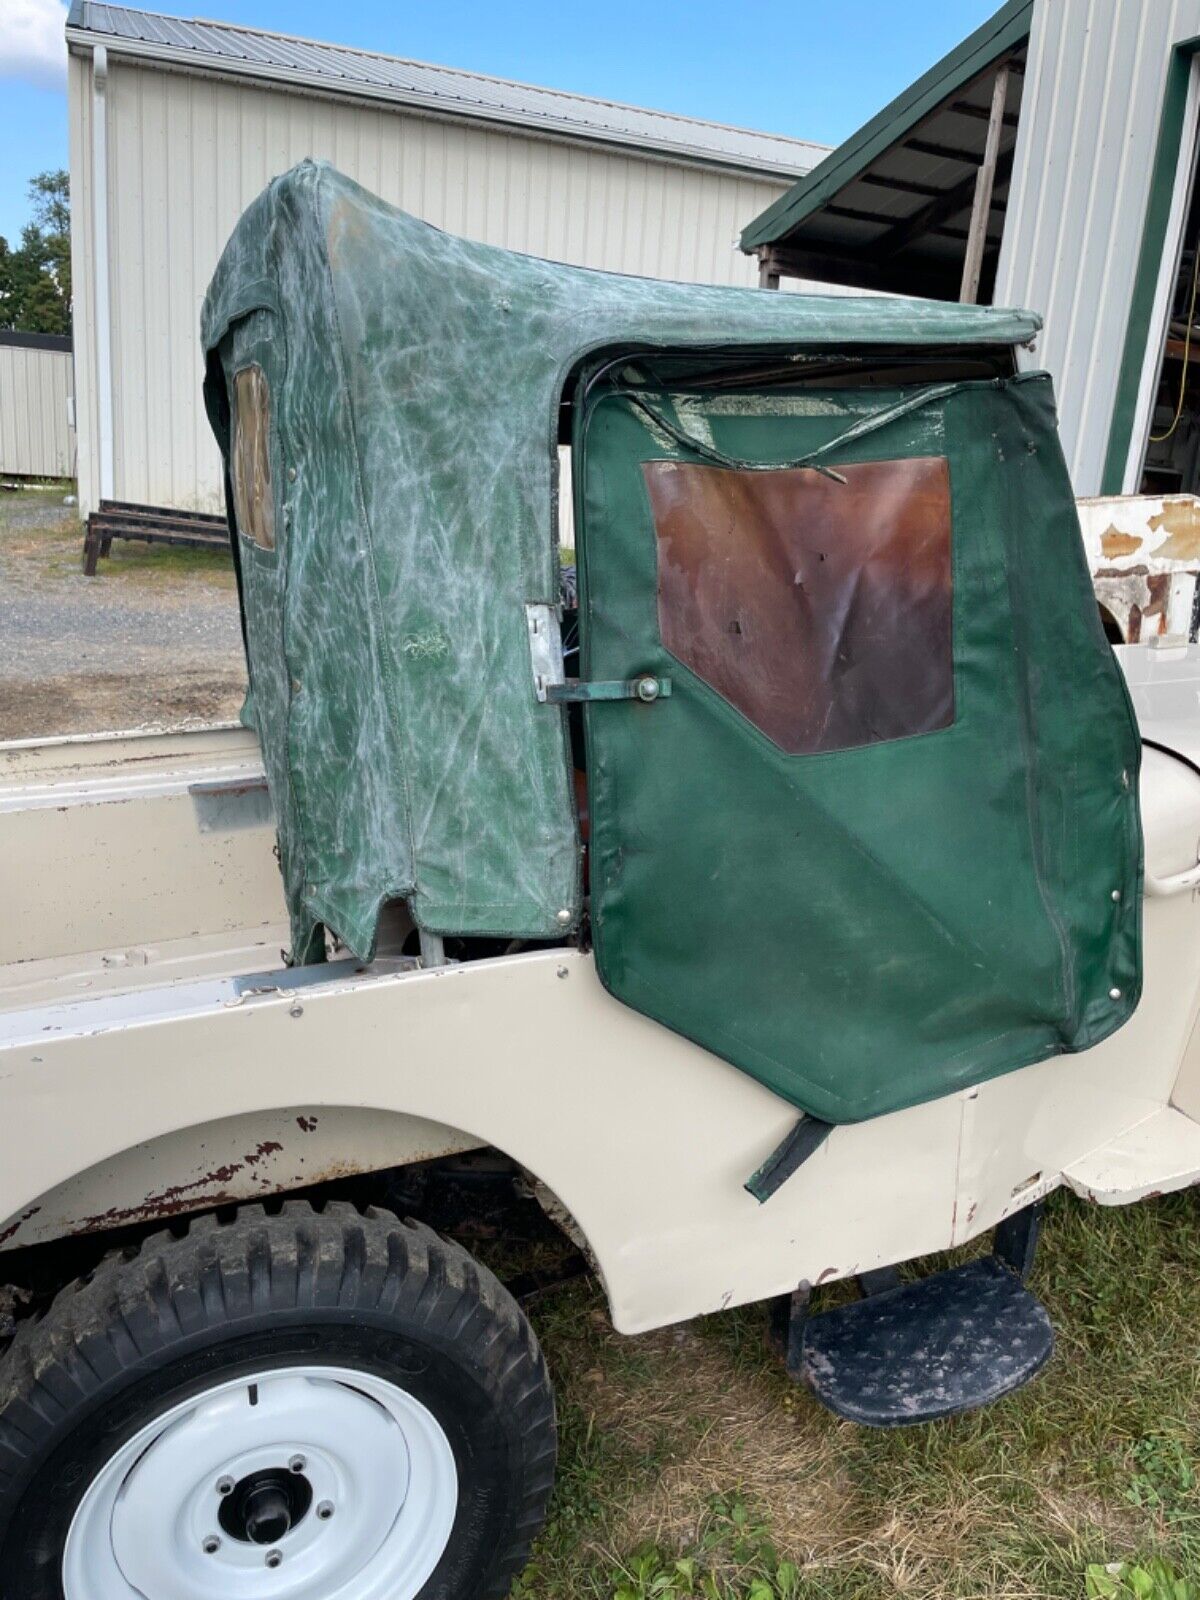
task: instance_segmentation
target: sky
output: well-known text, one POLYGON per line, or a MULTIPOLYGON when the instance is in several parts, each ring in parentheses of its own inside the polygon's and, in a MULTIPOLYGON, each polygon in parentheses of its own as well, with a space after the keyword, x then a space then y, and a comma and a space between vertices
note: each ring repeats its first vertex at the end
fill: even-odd
MULTIPOLYGON (((721 122, 834 144, 845 138, 990 15, 1000 0, 654 0, 567 0, 421 0, 353 0, 339 7, 310 0, 142 0, 141 9, 233 21, 721 122)), ((63 0, 0 0, 0 234, 15 242, 29 216, 26 188, 32 174, 68 164, 63 0)))

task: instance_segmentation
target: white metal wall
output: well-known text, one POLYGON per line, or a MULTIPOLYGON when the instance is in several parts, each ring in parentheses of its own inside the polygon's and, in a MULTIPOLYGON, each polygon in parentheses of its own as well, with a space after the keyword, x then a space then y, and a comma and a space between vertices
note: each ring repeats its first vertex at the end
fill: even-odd
POLYGON ((74 472, 73 430, 68 427, 68 404, 72 388, 72 352, 8 345, 0 341, 0 474, 40 477, 71 477, 74 472))
MULTIPOLYGON (((222 246, 242 210, 273 177, 306 156, 326 157, 374 192, 441 227, 496 244, 568 262, 653 276, 707 282, 753 284, 756 264, 735 249, 736 231, 787 187, 781 180, 757 181, 687 166, 334 100, 109 60, 108 180, 114 419, 114 498, 216 510, 220 496, 217 456, 202 409, 198 329, 201 301, 222 246)), ((80 494, 85 513, 98 499, 94 278, 92 266, 91 60, 71 57, 71 165, 79 386, 80 494)))
POLYGON ((1200 0, 1039 0, 1034 17, 1016 162, 995 295, 995 303, 1023 305, 1043 313, 1046 323, 1037 358, 1055 376, 1064 444, 1077 495, 1099 494, 1141 238, 1170 55, 1175 42, 1200 35, 1200 0))

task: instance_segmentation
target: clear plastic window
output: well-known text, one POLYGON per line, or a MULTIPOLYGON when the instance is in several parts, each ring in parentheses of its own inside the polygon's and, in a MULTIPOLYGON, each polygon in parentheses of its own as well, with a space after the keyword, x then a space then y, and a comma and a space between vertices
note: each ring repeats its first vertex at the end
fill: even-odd
POLYGON ((665 647, 788 754, 846 749, 931 731, 953 723, 951 510, 947 461, 940 456, 837 465, 843 483, 810 469, 737 470, 665 460, 643 463, 657 539, 659 626, 665 647))
POLYGON ((235 379, 232 473, 236 521, 240 533, 263 549, 272 550, 275 546, 275 516, 271 477, 270 446, 270 398, 265 374, 259 365, 251 365, 237 372, 235 379))

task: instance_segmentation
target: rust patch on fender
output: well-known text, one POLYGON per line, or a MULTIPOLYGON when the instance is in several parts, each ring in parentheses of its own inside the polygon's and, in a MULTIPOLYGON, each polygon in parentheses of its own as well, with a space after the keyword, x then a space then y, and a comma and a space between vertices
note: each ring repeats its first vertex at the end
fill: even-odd
POLYGON ((266 1140, 259 1143, 253 1152, 247 1154, 244 1158, 244 1164, 252 1166, 256 1165, 268 1156, 283 1150, 282 1144, 273 1140, 266 1140))
MULTIPOLYGON (((182 1212, 238 1202, 246 1197, 231 1192, 228 1187, 238 1173, 258 1165, 268 1157, 283 1150, 282 1144, 274 1140, 264 1140, 243 1155, 241 1160, 226 1163, 186 1182, 169 1186, 163 1190, 149 1194, 141 1201, 129 1206, 108 1208, 105 1212, 83 1216, 71 1229, 71 1233, 88 1232, 176 1215, 182 1212)), ((275 1187, 267 1180, 262 1180, 267 1190, 275 1187)))
POLYGON ((308 1133, 312 1132, 316 1129, 319 1119, 317 1116, 308 1116, 300 1115, 295 1119, 301 1131, 308 1133))
POLYGON ((22 1226, 40 1211, 41 1206, 35 1205, 25 1211, 4 1229, 0 1231, 0 1247, 6 1244, 15 1236, 22 1226))

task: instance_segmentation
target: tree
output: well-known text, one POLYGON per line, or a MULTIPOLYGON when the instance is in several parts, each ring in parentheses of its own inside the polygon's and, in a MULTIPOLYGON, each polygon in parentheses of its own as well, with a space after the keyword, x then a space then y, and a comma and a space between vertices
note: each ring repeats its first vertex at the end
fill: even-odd
POLYGON ((65 335, 71 332, 70 213, 68 174, 63 170, 38 173, 27 186, 34 219, 22 229, 21 242, 15 249, 0 235, 0 329, 65 335))

